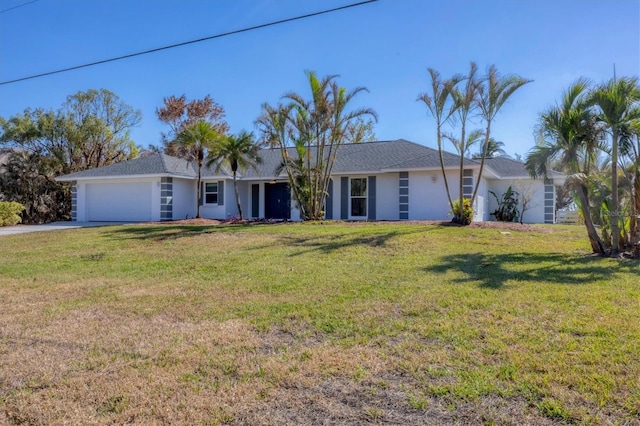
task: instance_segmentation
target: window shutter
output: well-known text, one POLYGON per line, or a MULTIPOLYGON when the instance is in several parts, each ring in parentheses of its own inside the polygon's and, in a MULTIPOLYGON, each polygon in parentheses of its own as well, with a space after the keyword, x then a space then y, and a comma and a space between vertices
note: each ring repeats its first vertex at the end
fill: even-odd
POLYGON ((333 180, 329 179, 327 191, 327 195, 325 201, 325 219, 329 220, 334 218, 333 217, 333 180))
POLYGON ((220 206, 224 205, 224 181, 218 181, 218 205, 220 206))
POLYGON ((252 217, 256 218, 259 217, 259 184, 252 184, 252 217))
POLYGON ((340 218, 344 220, 348 219, 349 211, 349 177, 341 177, 341 211, 340 218))
POLYGON ((204 188, 205 184, 204 182, 201 182, 199 196, 200 200, 199 204, 202 206, 204 203, 205 192, 204 188))
POLYGON ((368 220, 376 220, 376 176, 368 176, 368 200, 367 204, 368 214, 368 220))

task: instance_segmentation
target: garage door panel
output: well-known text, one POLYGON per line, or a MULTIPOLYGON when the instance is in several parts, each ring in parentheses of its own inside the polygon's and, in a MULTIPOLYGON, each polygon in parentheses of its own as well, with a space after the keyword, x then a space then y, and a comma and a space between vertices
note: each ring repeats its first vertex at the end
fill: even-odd
POLYGON ((141 183, 112 183, 88 184, 86 188, 87 198, 88 221, 151 221, 151 194, 152 184, 149 182, 141 183))

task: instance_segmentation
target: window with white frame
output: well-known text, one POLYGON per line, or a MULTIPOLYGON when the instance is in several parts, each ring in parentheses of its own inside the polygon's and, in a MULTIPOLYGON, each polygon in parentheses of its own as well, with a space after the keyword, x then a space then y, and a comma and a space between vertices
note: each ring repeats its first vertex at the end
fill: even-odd
POLYGON ((367 217, 367 178, 351 178, 350 185, 351 211, 351 217, 367 217))
POLYGON ((205 204, 217 204, 218 202, 218 185, 217 181, 212 183, 205 183, 205 189, 204 198, 205 204))

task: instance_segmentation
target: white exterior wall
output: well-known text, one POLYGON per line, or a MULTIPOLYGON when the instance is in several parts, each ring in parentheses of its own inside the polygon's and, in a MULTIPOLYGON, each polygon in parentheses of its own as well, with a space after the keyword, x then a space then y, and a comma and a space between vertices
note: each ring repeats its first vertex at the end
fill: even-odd
MULTIPOLYGON (((441 171, 433 171, 423 172, 409 172, 409 220, 448 220, 452 216, 448 213, 452 210, 449 205, 443 177, 441 171)), ((448 172, 447 176, 449 188, 452 192, 452 199, 458 198, 458 188, 459 180, 456 172, 448 172)))
MULTIPOLYGON (((483 177, 480 181, 476 198, 474 205, 474 221, 490 221, 489 210, 488 212, 489 207, 488 190, 488 183, 487 179, 483 177)), ((474 179, 474 185, 476 182, 474 179)))
POLYGON ((79 181, 76 184, 76 207, 76 220, 79 222, 86 222, 88 213, 86 203, 87 199, 86 188, 86 183, 79 181))
MULTIPOLYGON (((202 218, 224 220, 228 218, 227 210, 229 201, 235 205, 235 197, 233 194, 233 188, 226 184, 225 180, 223 192, 224 205, 214 204, 207 204, 204 199, 204 193, 203 196, 203 203, 200 207, 200 213, 202 218), (229 195, 229 188, 231 193, 229 195)), ((202 183, 212 182, 219 183, 221 179, 202 179, 202 183)), ((234 206, 233 210, 237 210, 234 206)), ((217 196, 220 196, 219 191, 217 196)))
POLYGON ((173 219, 176 220, 195 217, 196 213, 197 194, 196 181, 187 179, 173 178, 172 191, 173 202, 172 205, 173 219))
POLYGON ((376 177, 376 220, 399 220, 399 173, 386 173, 388 174, 372 175, 376 177))
MULTIPOLYGON (((500 200, 510 185, 514 191, 520 192, 530 187, 533 192, 533 197, 529 204, 528 208, 524 215, 524 223, 544 223, 544 183, 542 180, 520 179, 514 180, 489 180, 487 190, 493 191, 500 200)), ((498 205, 494 197, 487 192, 489 200, 488 215, 496 210, 498 205)), ((495 216, 489 216, 487 220, 495 221, 495 216)), ((521 214, 521 203, 519 201, 518 210, 521 214)))
MULTIPOLYGON (((78 222, 89 221, 89 213, 87 185, 96 184, 122 185, 126 192, 126 184, 135 184, 146 183, 151 193, 150 201, 151 217, 152 221, 160 221, 160 196, 161 192, 160 183, 160 178, 112 179, 95 179, 84 181, 77 181, 77 211, 76 219, 78 222)), ((128 206, 117 204, 112 207, 118 210, 126 210, 128 206)))

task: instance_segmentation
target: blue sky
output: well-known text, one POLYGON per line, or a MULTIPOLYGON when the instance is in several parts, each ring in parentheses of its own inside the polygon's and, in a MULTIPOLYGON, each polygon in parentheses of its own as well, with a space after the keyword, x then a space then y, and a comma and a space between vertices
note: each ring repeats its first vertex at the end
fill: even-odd
MULTIPOLYGON (((600 83, 612 76, 614 62, 619 75, 640 75, 640 0, 382 0, 356 8, 116 62, 12 84, 0 86, 0 116, 7 118, 29 107, 58 108, 70 94, 93 88, 106 88, 116 93, 122 100, 143 112, 143 123, 131 133, 138 145, 158 144, 163 127, 153 113, 165 96, 186 94, 188 98, 201 98, 208 94, 224 106, 231 131, 253 130, 262 102, 277 103, 281 95, 291 90, 307 95, 304 70, 315 70, 319 75, 340 74, 339 83, 348 88, 365 85, 370 91, 357 97, 354 106, 372 107, 380 116, 374 132, 380 140, 404 138, 435 148, 435 125, 416 96, 428 89, 428 66, 437 70, 445 77, 466 72, 472 59, 482 70, 494 63, 502 74, 515 73, 535 81, 516 92, 493 125, 493 136, 505 143, 508 154, 525 154, 534 144, 533 130, 539 113, 558 100, 563 90, 581 75, 600 83)), ((0 14, 0 82, 300 15, 357 2, 348 0, 84 0, 41 0, 0 14)), ((24 4, 29 0, 0 0, 0 11, 24 4)))

